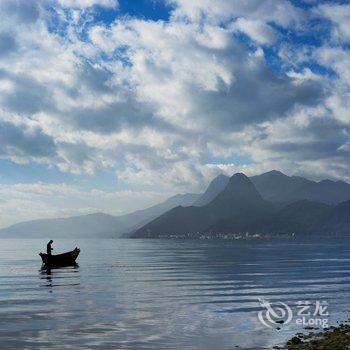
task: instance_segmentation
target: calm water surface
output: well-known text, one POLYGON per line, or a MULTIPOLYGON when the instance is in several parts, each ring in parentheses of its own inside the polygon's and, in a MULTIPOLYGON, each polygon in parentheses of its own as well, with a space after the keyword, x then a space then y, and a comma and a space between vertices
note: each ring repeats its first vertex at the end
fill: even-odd
POLYGON ((82 249, 78 266, 41 272, 41 261, 37 253, 46 247, 46 242, 39 240, 10 240, 0 239, 0 349, 208 349, 270 349, 304 328, 292 322, 280 330, 266 328, 258 321, 257 314, 260 309, 258 298, 285 302, 292 306, 299 300, 326 300, 329 305, 331 323, 348 318, 350 307, 350 241, 320 241, 312 242, 282 241, 185 241, 151 240, 95 240, 75 241, 55 240, 54 247, 60 251, 71 250, 76 244, 82 249))

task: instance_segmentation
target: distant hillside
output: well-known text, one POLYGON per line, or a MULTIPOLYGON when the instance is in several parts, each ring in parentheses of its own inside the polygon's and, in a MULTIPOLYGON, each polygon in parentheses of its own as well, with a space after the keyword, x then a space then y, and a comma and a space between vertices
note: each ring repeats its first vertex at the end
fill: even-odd
POLYGON ((278 171, 271 171, 263 174, 251 177, 252 181, 264 199, 277 202, 290 202, 300 200, 306 200, 326 203, 329 204, 337 204, 350 199, 350 184, 340 181, 325 180, 318 182, 313 181, 297 176, 288 176, 278 171))
POLYGON ((147 223, 160 215, 173 208, 180 205, 186 207, 191 205, 198 200, 201 194, 186 193, 188 194, 179 194, 172 197, 161 203, 146 209, 140 210, 121 216, 123 223, 125 227, 123 230, 123 236, 126 237, 130 235, 133 231, 147 223))
POLYGON ((283 207, 275 213, 275 215, 269 220, 270 222, 266 228, 272 232, 291 232, 303 234, 307 234, 318 233, 320 224, 326 220, 332 212, 333 208, 332 206, 324 203, 314 202, 306 200, 303 200, 294 202, 283 207))
POLYGON ((57 238, 79 237, 83 238, 102 237, 137 237, 167 235, 173 233, 177 234, 192 232, 230 232, 234 231, 269 232, 302 232, 307 233, 317 229, 321 232, 348 232, 350 224, 347 220, 350 215, 347 204, 350 199, 350 186, 347 182, 326 180, 317 182, 296 176, 288 176, 278 171, 275 170, 248 178, 243 174, 236 174, 231 178, 222 174, 212 180, 203 194, 195 194, 191 193, 176 195, 161 203, 145 209, 121 216, 114 216, 101 213, 65 218, 36 220, 20 223, 0 230, 0 237, 57 238))
POLYGON ((350 236, 350 200, 344 202, 339 204, 333 208, 329 214, 326 219, 322 220, 317 230, 317 233, 322 234, 329 235, 333 235, 350 236))
POLYGON ((240 232, 242 231, 253 230, 256 222, 264 220, 265 216, 273 214, 274 206, 268 202, 264 201, 250 180, 243 174, 235 174, 230 179, 224 190, 209 203, 207 205, 200 207, 191 206, 186 208, 179 206, 169 211, 136 231, 133 237, 158 237, 163 235, 182 234, 201 232, 206 233, 211 232, 215 233, 219 232, 234 231, 240 232))
POLYGON ((146 209, 120 216, 114 216, 101 213, 96 213, 88 215, 78 216, 67 218, 47 219, 35 220, 19 223, 6 228, 0 229, 0 237, 33 238, 85 238, 108 237, 119 237, 124 234, 132 231, 157 217, 172 208, 179 205, 186 206, 190 205, 199 198, 200 194, 180 194, 172 197, 161 203, 146 209))
POLYGON ((228 183, 230 178, 226 175, 220 174, 212 180, 206 190, 194 204, 196 206, 203 206, 207 204, 213 200, 226 186, 228 183))
MULTIPOLYGON (((264 199, 268 200, 277 201, 287 201, 287 199, 290 194, 300 190, 304 186, 314 183, 313 181, 306 179, 302 177, 294 176, 288 176, 279 171, 273 170, 274 171, 267 172, 260 175, 249 177, 257 189, 264 199)), ((307 199, 305 198, 299 198, 302 199, 307 199)))
MULTIPOLYGON (((306 200, 331 204, 337 204, 350 199, 350 184, 340 181, 325 180, 317 182, 298 176, 288 176, 279 171, 273 170, 262 174, 250 177, 250 179, 258 191, 261 195, 263 199, 274 202, 293 202, 301 200, 306 200)), ((196 206, 203 206, 207 204, 217 196, 226 186, 230 178, 226 175, 220 174, 211 181, 205 192, 194 204, 196 206)))
POLYGON ((116 231, 116 226, 122 230, 126 227, 122 226, 122 222, 117 217, 101 213, 96 213, 87 215, 67 218, 47 219, 34 220, 20 223, 11 226, 0 230, 0 237, 23 238, 81 238, 104 237, 112 237, 116 231))
POLYGON ((137 230, 131 237, 137 238, 146 237, 155 237, 182 236, 193 237, 199 234, 215 236, 226 234, 243 234, 247 232, 251 234, 315 234, 323 228, 335 227, 337 232, 346 232, 350 226, 350 201, 334 206, 319 202, 304 200, 298 201, 288 204, 276 203, 263 199, 250 179, 243 174, 235 174, 230 179, 225 188, 209 203, 203 206, 177 207, 169 211, 137 230), (338 225, 334 226, 337 221, 338 225))
POLYGON ((350 186, 348 183, 341 181, 323 180, 323 181, 311 183, 303 186, 297 191, 294 193, 290 192, 288 196, 284 199, 289 201, 303 198, 309 200, 318 201, 331 204, 338 204, 347 200, 350 199, 350 186))

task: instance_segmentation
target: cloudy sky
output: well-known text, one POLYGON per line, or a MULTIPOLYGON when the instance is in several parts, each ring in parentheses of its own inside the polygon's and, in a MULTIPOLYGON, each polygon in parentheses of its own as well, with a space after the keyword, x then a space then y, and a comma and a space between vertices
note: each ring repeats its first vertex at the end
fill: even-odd
POLYGON ((0 0, 0 227, 28 219, 63 216, 99 211, 120 214, 158 202, 175 193, 200 191, 219 172, 243 171, 249 175, 275 169, 316 179, 326 178, 350 180, 350 1, 277 0, 0 0))

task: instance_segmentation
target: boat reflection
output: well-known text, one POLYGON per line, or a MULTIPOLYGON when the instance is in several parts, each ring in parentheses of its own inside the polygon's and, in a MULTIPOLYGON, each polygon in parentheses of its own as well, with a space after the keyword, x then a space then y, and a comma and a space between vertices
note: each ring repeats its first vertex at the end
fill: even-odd
POLYGON ((47 287, 62 286, 73 286, 80 285, 80 283, 71 283, 73 278, 79 278, 79 264, 75 263, 68 266, 60 267, 47 267, 46 265, 42 265, 41 269, 39 270, 40 278, 46 282, 43 286, 47 287), (56 283, 53 283, 55 279, 56 283))

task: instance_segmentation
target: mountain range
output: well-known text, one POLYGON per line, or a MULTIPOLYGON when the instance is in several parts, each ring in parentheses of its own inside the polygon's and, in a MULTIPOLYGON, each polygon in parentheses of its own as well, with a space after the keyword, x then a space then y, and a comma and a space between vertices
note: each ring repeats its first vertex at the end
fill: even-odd
MULTIPOLYGON (((169 211, 140 228, 131 236, 136 238, 181 237, 194 238, 200 236, 219 237, 227 235, 236 235, 249 234, 253 235, 310 234, 321 232, 325 233, 342 234, 350 233, 350 200, 337 204, 327 204, 335 200, 335 195, 328 199, 320 193, 316 194, 323 201, 315 201, 305 198, 292 201, 291 197, 287 196, 288 200, 284 202, 280 201, 290 192, 284 190, 283 182, 295 185, 295 192, 299 188, 305 188, 309 180, 296 177, 288 177, 281 173, 271 172, 260 177, 249 178, 241 173, 234 174, 228 181, 224 189, 220 192, 208 203, 202 206, 195 206, 185 207, 179 206, 169 211), (281 191, 277 192, 270 184, 268 178, 278 179, 276 188, 281 191), (264 195, 259 192, 255 181, 263 191, 264 195)), ((321 184, 319 188, 324 188, 324 182, 313 184, 321 184)), ((328 191, 330 183, 326 182, 328 191)), ((312 191, 307 193, 317 193, 312 191)))
POLYGON ((35 220, 19 223, 0 230, 0 237, 67 238, 126 237, 142 237, 184 232, 235 232, 247 230, 257 232, 293 232, 297 231, 310 232, 316 228, 315 222, 319 223, 317 230, 324 233, 331 232, 339 232, 343 233, 349 231, 346 222, 349 213, 346 201, 350 199, 350 184, 342 181, 325 180, 317 182, 296 176, 288 176, 278 171, 274 170, 266 173, 248 178, 243 174, 237 174, 231 177, 221 174, 213 179, 203 194, 197 194, 189 193, 176 195, 157 205, 125 215, 115 216, 100 213, 64 218, 35 220), (323 217, 327 217, 327 223, 323 217))
POLYGON ((18 223, 2 229, 0 229, 0 237, 29 238, 63 238, 94 238, 101 237, 105 238, 116 237, 120 237, 126 235, 167 211, 179 205, 186 206, 193 204, 201 195, 188 193, 176 195, 159 204, 153 206, 147 209, 139 210, 129 214, 118 216, 114 216, 102 213, 96 213, 66 218, 42 219, 18 223))
POLYGON ((280 202, 290 202, 303 199, 330 204, 338 204, 349 199, 350 199, 350 185, 343 181, 324 180, 319 182, 312 181, 298 176, 288 176, 278 171, 273 171, 257 176, 251 177, 251 180, 263 197, 263 199, 280 202))
MULTIPOLYGON (((288 176, 279 171, 274 170, 263 174, 250 177, 250 179, 263 198, 275 202, 291 202, 304 199, 321 202, 329 204, 338 204, 350 198, 350 184, 342 181, 323 180, 319 182, 314 181, 298 176, 288 176)), ((212 181, 205 192, 194 204, 201 206, 210 202, 219 192, 223 190, 229 181, 229 177, 225 175, 221 174, 212 181)))

